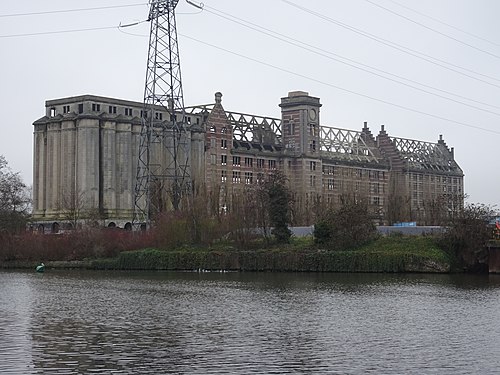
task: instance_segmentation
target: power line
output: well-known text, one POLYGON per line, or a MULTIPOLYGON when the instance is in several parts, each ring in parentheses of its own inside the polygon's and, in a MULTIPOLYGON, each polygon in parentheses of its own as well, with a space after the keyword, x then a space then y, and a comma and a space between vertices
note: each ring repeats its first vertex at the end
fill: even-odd
POLYGON ((289 0, 280 0, 285 3, 300 10, 341 27, 375 41, 415 57, 459 74, 495 87, 500 88, 500 86, 482 79, 452 68, 451 67, 457 68, 486 78, 500 82, 500 79, 487 75, 472 70, 437 58, 426 54, 422 52, 411 49, 402 45, 374 35, 341 22, 333 19, 322 14, 301 6, 289 0))
POLYGON ((211 7, 205 5, 205 11, 217 16, 266 35, 292 45, 332 60, 388 80, 414 89, 429 94, 466 106, 496 115, 500 117, 500 113, 495 112, 466 103, 432 92, 414 86, 369 70, 370 69, 425 87, 473 102, 491 107, 500 109, 500 107, 479 101, 466 97, 444 90, 412 80, 374 67, 314 46, 258 25, 234 16, 211 7), (336 56, 350 62, 346 62, 328 55, 336 56), (353 64, 361 65, 362 67, 357 66, 353 64))
POLYGON ((475 38, 491 44, 496 46, 500 46, 500 44, 492 41, 483 37, 477 35, 462 29, 429 15, 409 7, 398 2, 393 0, 387 0, 401 7, 411 11, 422 16, 430 19, 436 22, 458 31, 465 34, 475 38))
POLYGON ((473 49, 499 59, 500 59, 500 56, 470 44, 452 36, 435 29, 431 27, 414 20, 401 14, 383 6, 378 4, 371 0, 364 0, 367 2, 377 7, 397 16, 417 25, 440 35, 473 49))
POLYGON ((98 27, 90 28, 76 29, 66 30, 52 31, 42 32, 30 33, 16 34, 4 35, 0 35, 0 38, 8 38, 25 37, 32 36, 49 35, 69 33, 82 32, 90 31, 105 30, 113 29, 117 29, 121 26, 108 26, 106 27, 98 27))
POLYGON ((500 135, 500 131, 497 131, 467 123, 458 121, 409 107, 361 93, 348 89, 314 78, 283 68, 277 66, 254 58, 241 54, 207 42, 202 41, 193 37, 188 36, 184 34, 178 34, 186 38, 222 51, 277 70, 317 83, 358 96, 382 103, 388 105, 408 111, 434 118, 451 123, 457 124, 462 126, 500 135))
POLYGON ((134 4, 123 5, 107 6, 100 7, 84 8, 70 9, 60 10, 55 10, 35 12, 20 13, 6 14, 0 14, 0 18, 15 17, 27 16, 52 14, 65 13, 75 12, 88 11, 100 10, 120 8, 133 7, 147 5, 147 3, 138 3, 134 4))

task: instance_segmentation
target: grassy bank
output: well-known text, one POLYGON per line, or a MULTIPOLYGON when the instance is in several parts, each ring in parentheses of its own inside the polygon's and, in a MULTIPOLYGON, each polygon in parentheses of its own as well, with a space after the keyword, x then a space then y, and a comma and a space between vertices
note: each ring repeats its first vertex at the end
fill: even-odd
MULTIPOLYGON (((356 250, 338 251, 315 246, 311 238, 295 238, 290 245, 273 246, 262 242, 254 243, 253 250, 240 250, 233 245, 220 243, 212 246, 197 247, 191 246, 167 250, 161 250, 139 238, 111 235, 94 235, 74 241, 78 238, 66 237, 52 238, 34 237, 36 247, 23 246, 24 252, 15 251, 16 245, 0 259, 0 268, 34 268, 40 262, 45 262, 47 269, 61 268, 136 270, 216 270, 302 272, 450 272, 453 261, 447 254, 436 245, 436 240, 431 237, 392 236, 379 238, 375 241, 356 250), (144 248, 141 250, 131 250, 135 248, 144 248)), ((22 244, 32 244, 24 238, 22 244)))
POLYGON ((439 249, 431 237, 384 237, 357 250, 343 251, 331 251, 327 249, 313 247, 311 241, 300 240, 291 245, 262 249, 241 251, 231 248, 213 248, 209 249, 187 248, 169 251, 153 249, 147 249, 135 251, 125 251, 113 258, 90 260, 89 267, 95 269, 144 270, 227 270, 250 271, 337 272, 450 272, 450 259, 443 251, 439 249))

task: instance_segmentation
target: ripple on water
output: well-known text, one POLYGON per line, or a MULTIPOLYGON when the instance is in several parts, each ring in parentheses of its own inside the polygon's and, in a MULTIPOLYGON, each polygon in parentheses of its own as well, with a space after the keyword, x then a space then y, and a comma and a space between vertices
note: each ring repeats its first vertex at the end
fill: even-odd
POLYGON ((42 275, 0 271, 0 374, 34 374, 40 372, 57 374, 76 373, 151 373, 229 374, 270 373, 434 373, 460 374, 496 371, 500 363, 496 354, 500 325, 494 316, 500 307, 499 285, 478 284, 473 288, 464 288, 464 279, 458 283, 446 276, 333 275, 281 274, 216 274, 52 272, 42 275))

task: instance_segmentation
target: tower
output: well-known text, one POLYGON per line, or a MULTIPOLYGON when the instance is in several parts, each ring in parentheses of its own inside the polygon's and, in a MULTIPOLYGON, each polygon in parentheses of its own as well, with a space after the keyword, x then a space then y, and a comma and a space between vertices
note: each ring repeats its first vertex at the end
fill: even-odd
POLYGON ((150 31, 147 66, 139 147, 134 203, 134 215, 133 222, 135 227, 149 227, 154 219, 162 212, 170 208, 179 209, 183 195, 190 190, 190 136, 185 119, 185 114, 175 16, 175 10, 178 0, 150 0, 150 9, 149 13, 150 31))

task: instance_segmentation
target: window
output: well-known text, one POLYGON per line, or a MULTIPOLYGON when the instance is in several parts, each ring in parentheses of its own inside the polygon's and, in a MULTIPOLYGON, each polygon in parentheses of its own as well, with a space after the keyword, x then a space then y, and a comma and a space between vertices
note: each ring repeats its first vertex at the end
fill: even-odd
POLYGON ((155 119, 158 120, 162 120, 162 113, 158 112, 156 112, 155 115, 155 119))
POLYGON ((56 114, 56 108, 50 108, 50 117, 54 117, 56 114))
POLYGON ((295 125, 292 120, 286 126, 286 131, 288 135, 294 135, 295 133, 295 125))
POLYGON ((311 152, 315 152, 316 150, 316 142, 317 141, 314 140, 310 141, 309 147, 311 152))
POLYGON ((334 190, 334 179, 331 178, 327 180, 327 190, 334 190))
POLYGON ((223 166, 227 165, 227 155, 221 155, 221 165, 223 166))
POLYGON ((265 162, 265 160, 263 159, 257 159, 257 168, 264 168, 265 162))
POLYGON ((237 171, 233 171, 232 174, 232 182, 235 183, 241 183, 241 172, 237 171))
POLYGON ((92 111, 95 112, 100 112, 101 108, 100 110, 100 104, 93 103, 92 106, 92 111))
POLYGON ((270 160, 269 159, 268 164, 269 169, 276 169, 276 161, 274 160, 270 160))
POLYGON ((128 116, 132 116, 132 108, 125 108, 125 115, 128 116))
POLYGON ((216 164, 216 154, 211 154, 210 156, 211 164, 216 164))
POLYGON ((378 206, 380 206, 380 197, 376 196, 377 197, 372 197, 372 204, 378 206))
POLYGON ((210 133, 215 133, 216 131, 216 127, 215 126, 211 126, 210 129, 210 133))
POLYGON ((222 134, 226 134, 227 132, 227 128, 226 127, 222 127, 221 130, 221 132, 222 134))
POLYGON ((334 167, 332 166, 324 166, 323 169, 323 174, 332 175, 334 175, 334 167))
POLYGON ((237 156, 233 156, 233 160, 232 165, 235 166, 241 166, 241 157, 237 156))
POLYGON ((63 113, 65 113, 65 114, 70 112, 70 107, 69 105, 65 105, 64 107, 63 105, 63 113))
POLYGON ((310 185, 311 187, 315 187, 316 181, 316 176, 312 175, 310 175, 310 185))
POLYGON ((215 148, 216 146, 216 139, 210 139, 210 146, 211 148, 215 148))
POLYGON ((223 170, 222 172, 221 170, 221 182, 227 182, 227 171, 223 170))
POLYGON ((310 169, 311 171, 315 171, 316 169, 316 162, 314 161, 310 161, 310 169))
POLYGON ((254 166, 253 165, 253 159, 251 158, 245 157, 244 162, 245 166, 250 167, 254 166))
POLYGON ((252 184, 253 182, 253 173, 251 172, 245 172, 245 184, 252 184))
POLYGON ((109 106, 109 111, 107 111, 111 114, 116 114, 117 109, 116 106, 109 106))
POLYGON ((309 126, 310 130, 310 134, 311 136, 315 136, 316 134, 316 125, 314 124, 310 124, 309 126))
POLYGON ((146 118, 144 119, 148 118, 148 113, 147 111, 141 110, 141 118, 146 118))
POLYGON ((221 141, 221 148, 223 149, 227 149, 227 140, 223 139, 221 141))
POLYGON ((83 113, 84 107, 83 103, 82 103, 78 105, 78 112, 79 114, 83 113))

